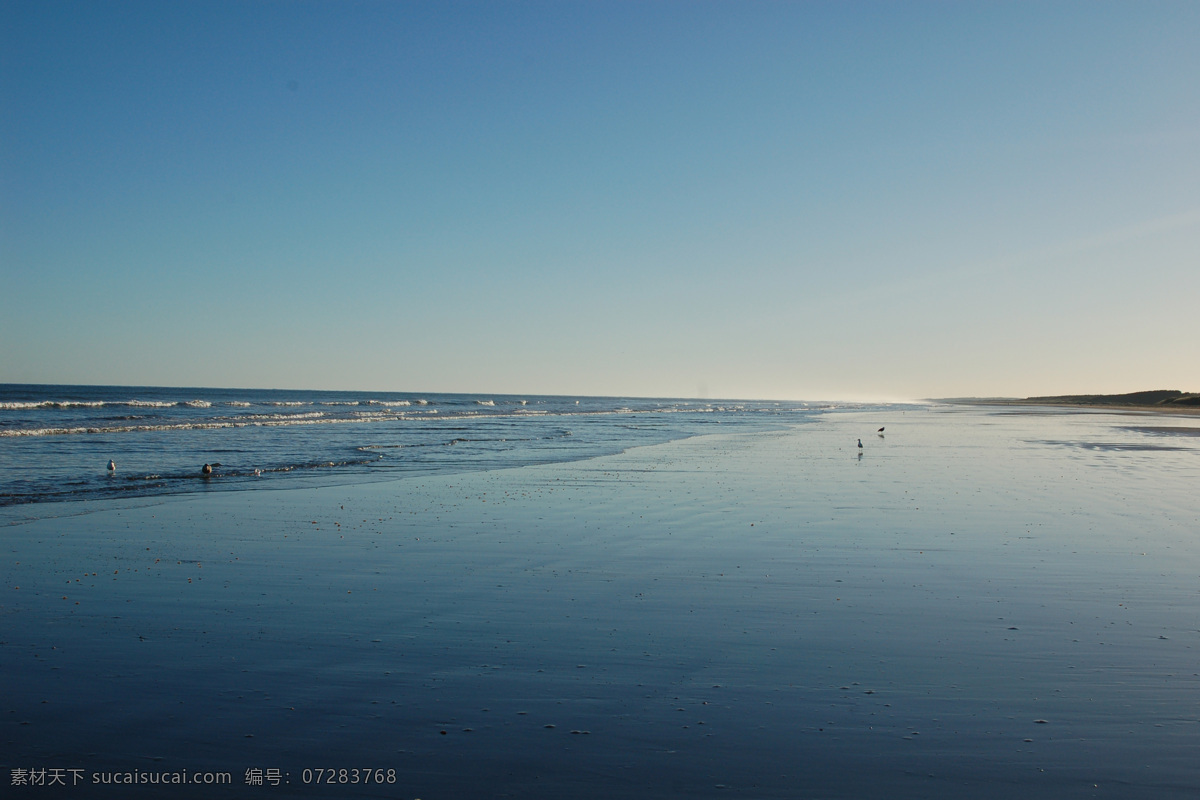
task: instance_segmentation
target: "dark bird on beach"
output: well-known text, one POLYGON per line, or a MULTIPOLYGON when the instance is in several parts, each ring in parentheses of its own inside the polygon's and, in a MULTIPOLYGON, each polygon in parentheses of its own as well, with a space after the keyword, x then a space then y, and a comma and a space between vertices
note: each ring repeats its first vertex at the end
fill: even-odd
POLYGON ((864 448, 863 447, 863 443, 862 445, 861 439, 858 439, 857 447, 860 449, 864 448))
POLYGON ((877 432, 879 433, 883 433, 885 429, 885 427, 880 427, 877 432))
POLYGON ((116 468, 115 462, 111 458, 107 465, 107 471, 114 472, 116 468))
POLYGON ((203 475, 207 476, 212 474, 212 466, 206 463, 203 466, 201 471, 203 475))

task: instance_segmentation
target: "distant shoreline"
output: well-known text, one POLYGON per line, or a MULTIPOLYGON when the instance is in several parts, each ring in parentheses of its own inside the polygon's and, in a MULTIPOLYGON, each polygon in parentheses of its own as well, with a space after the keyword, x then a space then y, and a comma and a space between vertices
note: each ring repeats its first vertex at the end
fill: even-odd
POLYGON ((997 406, 1027 406, 1088 409, 1192 415, 1200 415, 1200 395, 1172 390, 1160 390, 1118 395, 1081 395, 1016 398, 945 398, 936 401, 951 404, 997 406))

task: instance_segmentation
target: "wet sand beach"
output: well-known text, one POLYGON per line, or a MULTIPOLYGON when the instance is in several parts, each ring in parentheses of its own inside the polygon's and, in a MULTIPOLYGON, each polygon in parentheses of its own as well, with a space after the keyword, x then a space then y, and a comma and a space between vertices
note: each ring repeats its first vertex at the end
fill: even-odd
POLYGON ((3 528, 0 736, 7 784, 21 771, 65 770, 65 787, 12 786, 13 797, 615 797, 1193 798, 1200 789, 1200 451, 1188 421, 1073 411, 937 406, 922 410, 837 414, 779 431, 701 436, 579 462, 326 488, 228 492, 116 503, 86 515, 47 506, 43 520, 3 528), (93 784, 102 773, 176 773, 229 772, 228 787, 93 784))

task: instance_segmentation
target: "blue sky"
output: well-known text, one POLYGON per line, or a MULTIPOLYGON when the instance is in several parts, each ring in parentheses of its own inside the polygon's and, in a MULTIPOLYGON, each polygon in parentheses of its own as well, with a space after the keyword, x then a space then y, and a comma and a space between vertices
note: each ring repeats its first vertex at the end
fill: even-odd
POLYGON ((531 3, 269 2, 75 3, 2 1, 0 20, 0 381, 671 396, 885 399, 1178 389, 1200 391, 1200 47, 1200 3, 899 3, 609 2, 531 3))

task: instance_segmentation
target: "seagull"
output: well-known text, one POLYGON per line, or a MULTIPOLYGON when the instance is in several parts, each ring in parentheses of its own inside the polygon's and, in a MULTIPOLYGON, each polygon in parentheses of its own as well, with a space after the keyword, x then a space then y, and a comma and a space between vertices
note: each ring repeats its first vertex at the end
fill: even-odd
POLYGON ((212 474, 212 466, 206 463, 203 466, 201 471, 203 475, 207 476, 212 474))
POLYGON ((116 466, 114 461, 110 459, 107 465, 107 470, 111 472, 115 472, 116 466))
POLYGON ((863 449, 863 445, 860 438, 859 440, 858 438, 858 443, 857 445, 859 449, 863 449))
POLYGON ((880 427, 877 432, 879 433, 883 433, 885 429, 885 427, 880 427))

